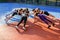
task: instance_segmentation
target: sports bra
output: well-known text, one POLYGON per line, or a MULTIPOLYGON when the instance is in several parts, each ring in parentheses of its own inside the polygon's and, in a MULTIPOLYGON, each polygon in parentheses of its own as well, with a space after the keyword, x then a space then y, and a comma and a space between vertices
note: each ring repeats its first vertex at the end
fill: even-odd
POLYGON ((34 14, 37 16, 38 16, 39 13, 34 14))
POLYGON ((49 16, 49 13, 46 11, 44 11, 44 14, 48 16, 49 16))

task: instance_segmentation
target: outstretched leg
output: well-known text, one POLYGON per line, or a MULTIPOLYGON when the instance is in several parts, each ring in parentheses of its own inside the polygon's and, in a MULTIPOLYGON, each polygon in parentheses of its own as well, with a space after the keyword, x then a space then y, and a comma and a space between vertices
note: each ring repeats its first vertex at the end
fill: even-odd
POLYGON ((44 15, 42 16, 43 15, 38 15, 39 18, 45 22, 48 26, 49 29, 51 26, 48 22, 48 21, 52 23, 52 22, 47 19, 44 15))

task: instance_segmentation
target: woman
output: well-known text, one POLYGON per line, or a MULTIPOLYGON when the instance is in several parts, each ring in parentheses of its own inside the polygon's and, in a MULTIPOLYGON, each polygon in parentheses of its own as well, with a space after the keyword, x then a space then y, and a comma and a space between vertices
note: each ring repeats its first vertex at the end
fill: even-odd
POLYGON ((7 24, 12 25, 10 24, 14 25, 17 24, 14 22, 20 22, 22 18, 22 14, 21 16, 22 12, 23 9, 21 9, 19 10, 18 11, 13 13, 11 17, 10 15, 8 22, 7 20, 7 24))
POLYGON ((24 22, 23 30, 26 30, 25 26, 27 21, 28 15, 29 17, 29 12, 27 8, 25 9, 24 10, 22 14, 22 18, 20 22, 18 23, 16 27, 18 27, 22 22, 23 20, 24 22))
POLYGON ((48 25, 48 29, 49 28, 52 26, 47 22, 50 22, 54 27, 54 23, 51 21, 47 19, 45 15, 40 13, 40 10, 35 10, 34 8, 33 12, 34 12, 36 17, 38 17, 48 25))
POLYGON ((44 14, 49 18, 56 21, 58 19, 54 18, 56 17, 52 15, 46 11, 43 11, 38 8, 34 9, 37 11, 39 10, 41 14, 44 14))

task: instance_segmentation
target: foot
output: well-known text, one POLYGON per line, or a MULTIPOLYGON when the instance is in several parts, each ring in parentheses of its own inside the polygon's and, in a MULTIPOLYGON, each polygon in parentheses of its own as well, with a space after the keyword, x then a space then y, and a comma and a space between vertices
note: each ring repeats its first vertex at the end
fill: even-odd
POLYGON ((24 32, 26 29, 24 26, 23 28, 24 32))
POLYGON ((50 26, 52 25, 48 25, 48 28, 52 27, 50 26))
POLYGON ((56 22, 55 25, 59 25, 59 22, 56 22))
POLYGON ((52 26, 60 25, 59 24, 59 23, 53 23, 52 26))
POLYGON ((18 29, 18 26, 16 26, 14 27, 18 29))
POLYGON ((52 25, 55 26, 54 22, 52 25))

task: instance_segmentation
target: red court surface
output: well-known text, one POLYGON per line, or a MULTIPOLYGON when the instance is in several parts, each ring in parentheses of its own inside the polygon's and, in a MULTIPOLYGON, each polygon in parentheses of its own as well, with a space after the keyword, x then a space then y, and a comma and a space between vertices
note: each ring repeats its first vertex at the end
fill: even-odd
MULTIPOLYGON (((53 26, 49 29, 48 29, 46 24, 39 22, 33 23, 33 19, 31 19, 30 22, 26 23, 29 25, 30 25, 25 32, 22 30, 16 30, 16 28, 8 26, 5 24, 0 25, 0 40, 60 40, 60 24, 57 25, 53 27, 53 26)), ((39 20, 38 19, 38 21, 39 21, 39 20)), ((59 22, 60 22, 60 21, 59 20, 59 22)))

